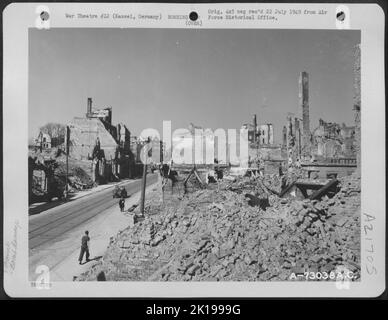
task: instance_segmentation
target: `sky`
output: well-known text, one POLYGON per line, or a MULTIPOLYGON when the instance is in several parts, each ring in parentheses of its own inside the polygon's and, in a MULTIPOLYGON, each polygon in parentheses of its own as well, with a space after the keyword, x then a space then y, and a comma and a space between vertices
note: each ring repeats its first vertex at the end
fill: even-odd
POLYGON ((310 128, 316 128, 319 118, 329 121, 353 125, 353 47, 360 42, 360 32, 355 30, 202 29, 73 29, 69 28, 42 30, 31 28, 29 32, 29 138, 33 137, 41 126, 49 122, 68 123, 75 117, 85 116, 88 96, 92 98, 94 108, 112 107, 113 112, 112 123, 123 122, 134 135, 138 135, 143 129, 154 128, 162 132, 162 120, 172 120, 172 128, 187 128, 190 123, 206 128, 240 128, 242 124, 252 122, 253 114, 257 114, 259 124, 272 123, 274 127, 275 142, 281 142, 282 129, 288 113, 300 114, 298 103, 298 78, 301 71, 308 71, 310 80, 310 128))

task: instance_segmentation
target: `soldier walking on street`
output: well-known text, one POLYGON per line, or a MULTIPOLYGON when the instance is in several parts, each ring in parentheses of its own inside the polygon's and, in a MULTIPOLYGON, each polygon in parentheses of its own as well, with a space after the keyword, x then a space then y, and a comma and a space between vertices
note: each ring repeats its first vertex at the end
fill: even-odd
POLYGON ((124 210, 125 205, 125 201, 124 198, 121 198, 119 202, 120 211, 123 212, 124 210))
POLYGON ((81 247, 79 259, 79 264, 82 264, 82 262, 84 254, 86 254, 86 262, 89 262, 90 253, 89 252, 89 242, 90 240, 88 231, 85 231, 85 235, 82 237, 81 242, 81 247))
POLYGON ((283 167, 281 162, 279 165, 278 171, 279 169, 279 177, 282 177, 283 175, 283 167))

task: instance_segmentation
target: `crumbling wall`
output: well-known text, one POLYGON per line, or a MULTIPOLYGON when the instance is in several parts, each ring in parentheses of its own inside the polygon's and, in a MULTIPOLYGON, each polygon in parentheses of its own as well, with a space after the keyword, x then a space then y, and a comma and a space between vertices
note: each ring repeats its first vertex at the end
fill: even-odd
POLYGON ((285 157, 287 159, 292 159, 293 161, 297 161, 297 159, 301 159, 302 153, 302 148, 303 144, 302 135, 301 120, 295 116, 287 115, 287 121, 286 125, 283 130, 284 137, 283 138, 284 142, 283 143, 283 148, 286 152, 285 157))
POLYGON ((70 132, 70 138, 69 145, 71 157, 80 160, 91 159, 93 155, 93 151, 98 138, 100 142, 100 147, 103 152, 105 157, 107 160, 114 159, 116 150, 118 145, 112 135, 108 132, 100 119, 92 118, 74 118, 72 122, 69 124, 70 132))
POLYGON ((313 131, 312 140, 312 152, 315 156, 327 158, 334 158, 341 157, 354 158, 356 157, 355 150, 355 127, 351 126, 347 126, 344 124, 341 125, 337 123, 330 122, 326 122, 320 118, 319 122, 319 126, 313 131))

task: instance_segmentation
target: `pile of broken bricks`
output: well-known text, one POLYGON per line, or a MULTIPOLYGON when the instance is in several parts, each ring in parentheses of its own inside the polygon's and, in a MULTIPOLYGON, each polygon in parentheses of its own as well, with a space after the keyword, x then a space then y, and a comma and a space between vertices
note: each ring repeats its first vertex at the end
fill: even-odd
MULTIPOLYGON (((258 206, 249 205, 246 192, 257 193, 257 185, 252 178, 238 178, 220 184, 218 188, 198 190, 181 198, 172 198, 168 201, 160 201, 160 196, 156 190, 148 196, 145 217, 136 222, 113 238, 102 260, 78 279, 82 281, 94 281, 101 273, 109 281, 278 281, 289 280, 292 273, 300 274, 306 272, 333 272, 338 267, 344 267, 353 272, 355 281, 360 277, 360 178, 353 175, 340 179, 339 192, 331 198, 325 196, 320 200, 303 200, 280 198, 274 194, 268 195, 269 205, 265 210, 258 206)), ((273 185, 273 179, 269 176, 264 178, 264 184, 273 185)))

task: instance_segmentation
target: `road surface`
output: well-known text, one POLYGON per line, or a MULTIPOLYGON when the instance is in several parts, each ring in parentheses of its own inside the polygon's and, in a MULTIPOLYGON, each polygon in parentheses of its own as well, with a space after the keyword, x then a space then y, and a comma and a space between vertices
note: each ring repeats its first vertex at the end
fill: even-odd
MULTIPOLYGON (((29 250, 35 249, 40 246, 55 241, 55 239, 61 236, 67 232, 86 223, 91 219, 95 217, 114 206, 118 206, 118 199, 113 197, 113 188, 109 188, 73 201, 64 204, 49 210, 49 212, 43 212, 37 215, 30 217, 29 226, 29 250)), ((126 188, 128 195, 130 196, 141 190, 141 180, 136 180, 120 185, 126 188)), ((149 174, 147 177, 147 186, 156 182, 158 178, 157 174, 149 174)))

